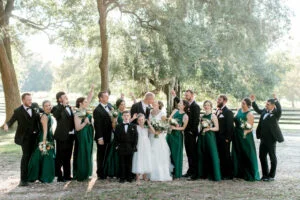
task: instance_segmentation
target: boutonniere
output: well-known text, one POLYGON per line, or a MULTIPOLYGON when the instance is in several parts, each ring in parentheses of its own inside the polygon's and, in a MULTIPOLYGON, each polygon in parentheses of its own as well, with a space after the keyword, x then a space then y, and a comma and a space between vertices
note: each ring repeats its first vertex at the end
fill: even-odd
POLYGON ((275 114, 273 114, 271 112, 270 117, 271 117, 275 114))

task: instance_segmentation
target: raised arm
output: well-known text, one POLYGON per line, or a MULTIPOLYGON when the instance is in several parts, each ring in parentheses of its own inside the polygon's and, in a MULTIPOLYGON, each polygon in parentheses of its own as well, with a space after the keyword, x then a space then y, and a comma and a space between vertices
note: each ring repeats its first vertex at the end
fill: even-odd
POLYGON ((94 94, 94 86, 92 83, 90 91, 87 97, 88 106, 91 102, 94 94))
POLYGON ((273 95, 275 102, 276 110, 278 110, 274 113, 276 116, 277 120, 279 120, 282 114, 281 104, 280 103, 277 98, 276 94, 273 94, 273 95))
POLYGON ((58 104, 58 105, 53 107, 51 111, 51 112, 57 121, 58 120, 61 118, 62 114, 62 112, 63 112, 65 108, 62 104, 58 104))

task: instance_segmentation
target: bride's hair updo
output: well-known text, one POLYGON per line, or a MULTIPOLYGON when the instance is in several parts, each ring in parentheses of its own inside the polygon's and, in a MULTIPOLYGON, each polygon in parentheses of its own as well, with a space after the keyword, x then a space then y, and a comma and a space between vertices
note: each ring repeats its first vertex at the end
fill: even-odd
POLYGON ((78 99, 77 97, 76 103, 76 107, 79 108, 80 107, 80 103, 83 103, 85 99, 85 97, 79 97, 78 99))
POLYGON ((159 109, 160 111, 164 106, 164 105, 162 101, 158 101, 159 109))

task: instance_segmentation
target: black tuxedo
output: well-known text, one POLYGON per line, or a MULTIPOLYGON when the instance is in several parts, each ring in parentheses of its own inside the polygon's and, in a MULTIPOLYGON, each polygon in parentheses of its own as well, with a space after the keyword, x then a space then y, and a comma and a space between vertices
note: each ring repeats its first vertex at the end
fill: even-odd
POLYGON ((74 134, 68 134, 73 131, 74 131, 74 116, 71 107, 69 106, 63 106, 62 104, 57 104, 59 105, 54 106, 51 111, 57 122, 57 126, 55 131, 54 138, 56 141, 56 154, 55 165, 56 175, 60 181, 64 178, 64 179, 69 180, 71 176, 71 165, 70 165, 73 147, 74 141, 74 134), (63 167, 63 176, 62 174, 61 167, 63 167), (67 110, 67 107, 69 108, 70 114, 67 110))
POLYGON ((282 112, 280 103, 276 99, 275 103, 276 107, 273 111, 268 113, 267 109, 259 109, 258 105, 254 101, 252 104, 253 108, 257 113, 261 115, 258 126, 256 132, 257 139, 260 139, 261 141, 259 149, 259 156, 261 164, 263 176, 264 177, 274 178, 276 173, 277 164, 276 149, 276 142, 283 142, 284 140, 282 133, 279 126, 278 122, 281 116, 282 112), (271 164, 271 168, 269 173, 267 157, 268 153, 270 158, 271 164))
MULTIPOLYGON (((150 112, 150 108, 147 106, 146 108, 146 112, 144 111, 143 106, 141 101, 139 102, 138 102, 132 105, 130 112, 131 112, 131 116, 132 118, 134 114, 137 113, 137 114, 141 113, 145 115, 145 119, 149 119, 150 112)), ((134 121, 131 122, 137 124, 137 120, 136 118, 134 121)))
MULTIPOLYGON (((94 138, 97 144, 97 173, 98 177, 103 179, 106 178, 106 174, 104 174, 104 168, 108 151, 110 147, 112 131, 113 131, 112 124, 111 116, 110 115, 100 103, 95 109, 93 113, 94 121, 95 134, 95 138, 94 138), (100 145, 99 146, 98 141, 101 137, 104 141, 104 145, 100 145)), ((108 108, 111 112, 112 108, 110 104, 107 104, 108 108)))
POLYGON ((119 156, 119 160, 120 160, 119 164, 120 168, 120 180, 124 179, 131 180, 132 160, 133 154, 136 150, 137 143, 138 139, 137 126, 134 124, 129 124, 127 130, 127 132, 125 132, 125 125, 123 124, 118 124, 115 130, 115 138, 116 146, 119 156))
POLYGON ((188 168, 187 174, 191 175, 195 177, 197 176, 197 168, 198 163, 197 152, 197 147, 196 143, 198 135, 198 127, 200 119, 200 106, 195 102, 197 101, 193 101, 190 105, 187 114, 189 118, 189 120, 186 128, 184 132, 185 141, 184 139, 186 152, 188 158, 189 170, 188 168))
POLYGON ((18 124, 15 136, 15 143, 19 145, 21 145, 22 149, 21 170, 21 181, 25 182, 27 181, 28 165, 31 155, 33 152, 36 145, 36 141, 40 126, 40 117, 38 109, 32 108, 31 107, 32 112, 32 116, 29 115, 29 114, 22 105, 16 109, 14 111, 13 115, 10 120, 6 123, 8 127, 12 126, 16 120, 18 124))
POLYGON ((226 179, 234 177, 233 176, 232 162, 231 158, 230 149, 230 141, 232 140, 233 132, 233 115, 232 111, 225 106, 221 109, 221 110, 217 111, 217 115, 219 127, 219 131, 216 133, 216 137, 219 156, 220 160, 220 164, 222 177, 226 179), (228 140, 228 142, 225 141, 228 140))

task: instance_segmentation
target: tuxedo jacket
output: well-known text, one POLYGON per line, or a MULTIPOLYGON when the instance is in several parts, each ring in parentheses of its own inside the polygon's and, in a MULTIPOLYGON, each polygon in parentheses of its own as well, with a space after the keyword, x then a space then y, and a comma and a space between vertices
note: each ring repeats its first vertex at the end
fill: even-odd
POLYGON ((39 110, 34 108, 32 108, 32 114, 31 118, 30 116, 23 106, 22 104, 21 106, 14 110, 14 112, 10 120, 6 123, 8 127, 12 126, 16 120, 18 124, 15 136, 15 143, 22 146, 24 138, 29 137, 30 137, 30 135, 34 133, 37 134, 39 133, 40 125, 40 119, 39 110))
POLYGON ((115 139, 117 151, 118 151, 120 155, 130 155, 134 153, 137 149, 136 148, 138 140, 138 136, 137 127, 136 125, 132 123, 128 125, 127 133, 125 133, 125 126, 123 123, 117 125, 115 131, 115 139))
POLYGON ((199 134, 198 133, 198 127, 200 119, 200 106, 195 102, 197 101, 193 101, 190 106, 188 111, 187 114, 189 118, 189 120, 187 126, 185 130, 185 132, 191 132, 195 135, 199 134))
POLYGON ((74 122, 74 116, 72 110, 70 106, 66 106, 70 108, 71 114, 66 110, 66 107, 61 104, 57 104, 59 105, 54 106, 51 111, 57 122, 57 126, 55 132, 54 137, 56 140, 65 141, 74 136, 72 135, 70 135, 69 132, 73 131, 75 127, 74 122))
MULTIPOLYGON (((132 105, 130 112, 131 112, 131 116, 132 118, 134 114, 137 113, 137 114, 141 113, 145 115, 145 119, 149 119, 150 112, 150 108, 148 107, 146 107, 146 112, 144 112, 143 106, 141 101, 139 102, 138 102, 132 105)), ((137 120, 136 118, 134 121, 131 122, 137 124, 137 120)))
POLYGON ((219 138, 224 140, 228 140, 231 141, 233 135, 234 127, 233 117, 233 113, 227 106, 223 106, 225 107, 220 111, 219 112, 217 116, 219 125, 219 130, 216 135, 219 138))
MULTIPOLYGON (((253 109, 259 114, 261 115, 260 118, 256 132, 257 139, 265 140, 267 138, 271 138, 266 134, 271 134, 271 135, 274 140, 274 141, 283 142, 284 138, 280 129, 279 124, 278 122, 281 116, 282 112, 280 103, 277 101, 275 102, 276 108, 264 119, 265 114, 268 112, 265 108, 263 109, 259 109, 258 105, 254 101, 252 104, 253 109)), ((273 142, 271 141, 264 141, 267 142, 273 142)))
MULTIPOLYGON (((96 143, 99 138, 103 138, 105 144, 111 142, 111 137, 113 128, 112 127, 112 122, 111 117, 109 114, 101 104, 99 102, 99 104, 95 109, 93 113, 94 122, 95 136, 96 143)), ((109 110, 111 111, 112 109, 111 104, 107 104, 109 110)))

